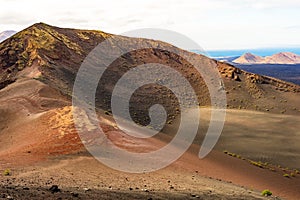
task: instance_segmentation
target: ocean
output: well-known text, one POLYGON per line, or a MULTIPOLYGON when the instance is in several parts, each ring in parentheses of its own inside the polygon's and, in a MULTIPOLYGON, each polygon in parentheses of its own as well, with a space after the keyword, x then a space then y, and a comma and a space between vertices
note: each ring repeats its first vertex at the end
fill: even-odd
MULTIPOLYGON (((245 53, 249 52, 256 55, 261 56, 270 56, 277 53, 282 52, 291 52, 300 55, 300 47, 296 48, 270 48, 252 49, 233 50, 211 50, 205 51, 205 53, 204 54, 212 58, 227 57, 234 57, 243 55, 245 53)), ((202 53, 202 52, 198 50, 192 50, 192 52, 199 53, 203 54, 202 53)))

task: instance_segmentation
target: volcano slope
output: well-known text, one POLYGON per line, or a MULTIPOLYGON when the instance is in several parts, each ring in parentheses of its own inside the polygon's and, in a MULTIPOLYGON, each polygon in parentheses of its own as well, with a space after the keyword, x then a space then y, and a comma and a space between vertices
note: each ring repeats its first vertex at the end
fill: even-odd
MULTIPOLYGON (((299 86, 276 79, 246 72, 230 65, 212 60, 204 56, 184 51, 163 42, 139 38, 130 38, 108 34, 100 31, 90 31, 58 28, 40 22, 20 32, 0 44, 0 164, 1 170, 9 168, 13 171, 11 176, 1 176, 3 198, 11 196, 17 199, 62 198, 74 198, 113 199, 117 197, 128 199, 136 198, 179 199, 201 198, 208 199, 263 199, 259 192, 265 189, 271 189, 273 195, 288 199, 299 199, 300 176, 298 172, 300 167, 299 128, 299 86), (163 105, 167 112, 168 122, 161 133, 147 141, 126 135, 117 127, 111 113, 111 98, 113 87, 128 70, 145 63, 158 63, 172 67, 181 73, 193 86, 203 113, 198 135, 190 149, 178 160, 166 168, 152 173, 130 174, 113 170, 100 163, 87 153, 74 125, 71 100, 74 81, 81 64, 90 51, 103 41, 113 37, 129 45, 141 44, 151 47, 127 53, 114 61, 109 67, 99 82, 96 93, 95 102, 101 126, 110 140, 124 150, 140 152, 151 151, 161 147, 170 141, 178 129, 180 113, 179 104, 173 92, 158 84, 151 84, 139 88, 130 99, 130 115, 137 124, 145 125, 149 124, 148 110, 150 106, 158 103, 163 105), (221 74, 227 94, 227 117, 221 138, 214 151, 201 161, 197 156, 199 148, 208 127, 210 100, 208 89, 202 77, 189 62, 172 52, 178 52, 209 66, 215 66, 221 74), (53 194, 47 190, 53 184, 58 184, 62 191, 53 194), (175 49, 171 52, 165 51, 163 47, 175 49)), ((118 43, 112 41, 112 47, 118 49, 118 43)), ((109 57, 109 49, 103 49, 109 57)), ((191 122, 193 122, 193 112, 190 113, 191 122)))

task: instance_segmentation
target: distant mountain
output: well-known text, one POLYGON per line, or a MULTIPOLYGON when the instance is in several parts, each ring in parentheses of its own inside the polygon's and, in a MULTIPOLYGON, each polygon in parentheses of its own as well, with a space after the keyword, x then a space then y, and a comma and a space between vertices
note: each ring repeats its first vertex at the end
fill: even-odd
POLYGON ((257 56, 253 54, 249 53, 247 53, 238 58, 232 61, 235 63, 246 64, 260 63, 263 62, 264 58, 263 60, 263 57, 257 56))
POLYGON ((0 34, 0 42, 1 42, 8 38, 16 33, 16 31, 10 30, 2 32, 0 34))
POLYGON ((247 53, 238 58, 232 61, 235 63, 242 64, 299 64, 300 62, 300 56, 293 53, 287 52, 281 52, 270 56, 262 57, 249 53, 247 53))
POLYGON ((269 56, 265 57, 265 61, 266 63, 277 64, 296 64, 300 63, 300 56, 293 53, 287 52, 283 52, 285 53, 278 53, 271 56, 269 56))

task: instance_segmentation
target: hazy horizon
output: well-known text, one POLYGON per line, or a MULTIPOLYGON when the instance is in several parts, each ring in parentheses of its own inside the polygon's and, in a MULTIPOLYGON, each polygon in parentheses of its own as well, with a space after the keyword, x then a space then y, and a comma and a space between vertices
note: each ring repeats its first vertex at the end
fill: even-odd
POLYGON ((0 0, 0 32, 7 30, 14 30, 19 31, 37 22, 43 22, 54 26, 84 29, 93 29, 100 30, 111 33, 118 34, 135 29, 146 28, 157 28, 166 29, 178 32, 185 35, 195 41, 205 50, 246 49, 281 47, 300 46, 300 25, 299 21, 300 17, 300 2, 296 0, 287 0, 283 2, 278 0, 245 0, 241 1, 235 0, 228 0, 224 1, 216 0, 193 0, 184 2, 177 0, 154 0, 145 2, 135 0, 125 1, 112 0, 110 1, 98 1, 94 0, 86 1, 75 1, 71 3, 66 1, 44 1, 41 3, 35 0, 24 1, 16 0, 0 0))

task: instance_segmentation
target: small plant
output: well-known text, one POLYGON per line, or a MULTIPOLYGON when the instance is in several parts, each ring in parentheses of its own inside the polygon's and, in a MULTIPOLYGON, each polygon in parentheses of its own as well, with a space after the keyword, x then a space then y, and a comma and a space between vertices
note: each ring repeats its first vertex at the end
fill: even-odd
POLYGON ((290 173, 291 178, 292 177, 295 177, 295 174, 294 173, 290 173))
POLYGON ((282 109, 281 114, 284 114, 286 111, 287 110, 283 110, 282 109))
POLYGON ((289 178, 290 178, 290 175, 288 174, 283 174, 284 177, 289 178))
POLYGON ((9 169, 5 169, 3 173, 4 176, 10 176, 11 174, 11 170, 9 169))
POLYGON ((263 164, 259 161, 260 162, 250 161, 251 164, 260 168, 263 168, 263 164))
POLYGON ((172 124, 173 122, 174 121, 170 120, 166 123, 168 124, 172 124))
POLYGON ((228 153, 229 156, 236 157, 236 154, 234 153, 228 153))
POLYGON ((269 170, 275 172, 276 170, 275 169, 270 167, 269 170))
POLYGON ((271 196, 272 194, 272 192, 270 190, 266 189, 267 190, 263 190, 261 194, 263 195, 261 196, 271 196))

